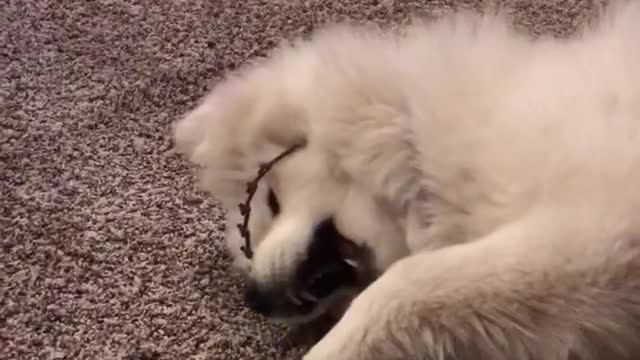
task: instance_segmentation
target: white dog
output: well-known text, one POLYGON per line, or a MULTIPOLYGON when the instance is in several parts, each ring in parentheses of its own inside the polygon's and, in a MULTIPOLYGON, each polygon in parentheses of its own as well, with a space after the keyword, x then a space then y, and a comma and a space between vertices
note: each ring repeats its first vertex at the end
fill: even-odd
POLYGON ((350 304, 338 324, 305 356, 305 360, 471 359, 490 360, 640 359, 640 5, 633 2, 603 16, 597 25, 568 40, 532 38, 516 33, 498 16, 457 15, 429 24, 418 24, 393 32, 344 25, 325 28, 308 40, 279 48, 269 59, 248 66, 219 84, 203 102, 176 125, 175 136, 180 150, 201 166, 202 186, 220 199, 228 211, 228 244, 237 264, 248 276, 247 303, 268 317, 292 320, 309 320, 339 304, 350 304), (234 225, 243 221, 236 206, 246 200, 245 187, 256 175, 259 163, 271 160, 296 143, 304 146, 281 160, 262 178, 252 205, 250 228, 254 258, 248 261, 240 251, 243 241, 234 225))

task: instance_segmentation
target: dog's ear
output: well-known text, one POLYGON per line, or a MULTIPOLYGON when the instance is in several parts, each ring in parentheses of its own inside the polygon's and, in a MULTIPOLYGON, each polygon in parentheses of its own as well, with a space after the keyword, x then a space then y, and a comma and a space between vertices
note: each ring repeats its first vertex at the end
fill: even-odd
POLYGON ((221 81, 202 99, 198 105, 175 123, 173 127, 173 137, 177 152, 188 158, 190 162, 200 167, 200 186, 218 198, 235 198, 244 193, 244 184, 255 176, 260 162, 264 162, 273 153, 297 143, 304 142, 307 124, 301 114, 296 111, 285 85, 274 68, 264 64, 260 67, 249 67, 221 81))

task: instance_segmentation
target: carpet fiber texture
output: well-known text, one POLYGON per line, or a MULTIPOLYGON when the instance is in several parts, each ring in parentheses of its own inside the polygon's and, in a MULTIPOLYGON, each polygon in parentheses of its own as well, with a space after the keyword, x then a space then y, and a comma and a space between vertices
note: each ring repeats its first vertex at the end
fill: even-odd
MULTIPOLYGON (((216 204, 194 188, 193 176, 185 161, 172 151, 170 123, 194 105, 214 79, 253 56, 263 55, 282 39, 304 34, 326 21, 346 18, 383 23, 399 23, 414 15, 437 16, 457 8, 477 7, 482 1, 426 0, 304 0, 297 1, 235 0, 3 0, 0 5, 0 257, 0 360, 55 359, 144 360, 195 359, 298 359, 300 351, 283 352, 276 347, 284 330, 261 320, 241 305, 241 283, 229 275, 229 262, 222 242, 223 214, 216 204)), ((506 1, 517 23, 536 33, 568 34, 587 17, 597 3, 589 0, 506 1)))

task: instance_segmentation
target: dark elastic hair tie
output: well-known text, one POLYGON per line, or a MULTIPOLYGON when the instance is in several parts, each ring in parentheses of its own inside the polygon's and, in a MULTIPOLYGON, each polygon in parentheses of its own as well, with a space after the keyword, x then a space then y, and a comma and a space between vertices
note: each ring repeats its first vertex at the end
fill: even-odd
POLYGON ((251 248, 249 225, 248 227, 251 211, 251 201, 257 190, 259 181, 269 172, 274 165, 284 158, 305 145, 302 144, 296 144, 287 149, 269 162, 261 164, 259 167, 257 176, 251 181, 247 183, 246 190, 248 196, 245 202, 240 204, 239 205, 240 212, 243 217, 243 223, 237 225, 241 235, 245 239, 245 244, 240 248, 248 259, 252 259, 253 255, 253 252, 251 248))

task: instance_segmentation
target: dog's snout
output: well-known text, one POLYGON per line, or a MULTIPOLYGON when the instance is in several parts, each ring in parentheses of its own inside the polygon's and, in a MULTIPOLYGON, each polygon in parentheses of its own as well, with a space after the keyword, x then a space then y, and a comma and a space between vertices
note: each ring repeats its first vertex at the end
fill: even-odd
POLYGON ((248 285, 245 291, 244 300, 247 306, 254 311, 265 316, 269 316, 273 311, 274 307, 270 298, 270 297, 263 293, 255 283, 251 281, 248 285))

